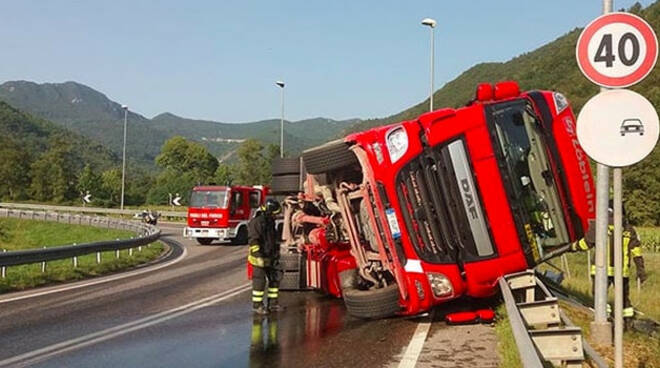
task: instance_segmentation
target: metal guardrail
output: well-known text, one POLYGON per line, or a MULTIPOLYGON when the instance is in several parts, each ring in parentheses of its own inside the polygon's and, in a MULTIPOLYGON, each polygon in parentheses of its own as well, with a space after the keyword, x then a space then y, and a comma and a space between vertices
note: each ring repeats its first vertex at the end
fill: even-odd
MULTIPOLYGON (((125 215, 133 215, 141 211, 137 210, 125 210, 105 208, 91 207, 61 206, 36 204, 12 203, 8 203, 0 203, 0 208, 24 209, 28 209, 46 211, 55 211, 60 212, 81 213, 106 214, 125 215)), ((183 218, 187 217, 187 213, 182 211, 158 211, 162 216, 169 217, 179 217, 183 218)))
POLYGON ((127 249, 147 245, 159 239, 161 230, 151 225, 130 221, 105 217, 89 216, 77 214, 64 214, 53 212, 0 208, 0 217, 6 217, 24 219, 48 221, 71 224, 85 225, 132 231, 136 233, 136 237, 129 239, 68 245, 39 249, 30 249, 0 253, 0 266, 4 267, 18 265, 50 261, 74 257, 97 252, 127 249))
MULTIPOLYGON (((524 367, 529 368, 544 367, 544 363, 548 362, 564 367, 581 367, 584 360, 585 345, 580 328, 571 325, 567 319, 563 319, 557 299, 549 290, 536 276, 533 269, 521 272, 507 275, 499 279, 500 287, 505 303, 515 341, 518 347, 521 360, 524 367)), ((588 355, 594 352, 587 347, 588 355)))

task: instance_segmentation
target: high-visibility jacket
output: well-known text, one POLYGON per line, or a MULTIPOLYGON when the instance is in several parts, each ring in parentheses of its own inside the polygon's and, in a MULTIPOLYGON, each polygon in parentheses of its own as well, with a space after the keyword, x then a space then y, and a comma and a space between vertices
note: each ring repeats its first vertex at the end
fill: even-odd
MULTIPOLYGON (((630 267, 631 259, 638 257, 641 257, 641 243, 635 230, 632 226, 625 224, 622 234, 623 266, 623 277, 628 278, 630 275, 630 267)), ((608 259, 607 272, 608 276, 614 276, 614 234, 614 229, 613 225, 608 225, 608 232, 607 261, 608 259)), ((588 243, 584 238, 577 243, 578 248, 584 250, 590 249, 593 245, 588 243)), ((594 258, 595 254, 592 258, 591 274, 595 276, 596 268, 594 258)))
POLYGON ((260 213, 248 222, 248 242, 249 246, 248 257, 248 262, 254 266, 259 267, 268 267, 272 265, 273 261, 279 258, 279 245, 277 244, 275 222, 272 216, 260 213))

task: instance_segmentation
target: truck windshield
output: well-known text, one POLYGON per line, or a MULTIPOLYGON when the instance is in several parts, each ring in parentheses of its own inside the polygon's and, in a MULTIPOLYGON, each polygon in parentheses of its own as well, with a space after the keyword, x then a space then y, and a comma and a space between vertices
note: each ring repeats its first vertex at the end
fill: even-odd
POLYGON ((501 169, 509 188, 512 209, 531 246, 536 247, 542 254, 544 249, 568 243, 569 239, 555 180, 547 154, 547 149, 539 128, 539 120, 528 100, 517 100, 491 106, 490 110, 494 123, 494 137, 497 141, 496 145, 499 149, 501 169))
POLYGON ((219 191, 193 191, 191 197, 190 203, 190 207, 210 207, 227 208, 227 190, 221 190, 219 191))

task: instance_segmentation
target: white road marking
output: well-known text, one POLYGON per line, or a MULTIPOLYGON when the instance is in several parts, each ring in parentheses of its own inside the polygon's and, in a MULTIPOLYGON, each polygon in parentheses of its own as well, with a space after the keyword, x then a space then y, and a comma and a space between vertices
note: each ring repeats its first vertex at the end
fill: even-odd
POLYGON ((427 337, 433 318, 433 311, 431 311, 429 315, 429 322, 420 322, 417 327, 400 362, 398 368, 414 368, 420 355, 427 337))
POLYGON ((37 292, 26 295, 11 297, 4 299, 0 299, 0 304, 20 300, 56 293, 85 287, 105 283, 154 271, 176 264, 187 256, 187 248, 183 245, 183 251, 181 255, 175 259, 165 263, 155 266, 106 277, 78 283, 37 292))
POLYGON ((175 318, 228 299, 251 289, 251 283, 246 283, 232 289, 165 311, 138 320, 113 327, 52 345, 16 356, 0 361, 0 367, 7 366, 12 366, 23 367, 32 365, 56 355, 98 343, 175 318))

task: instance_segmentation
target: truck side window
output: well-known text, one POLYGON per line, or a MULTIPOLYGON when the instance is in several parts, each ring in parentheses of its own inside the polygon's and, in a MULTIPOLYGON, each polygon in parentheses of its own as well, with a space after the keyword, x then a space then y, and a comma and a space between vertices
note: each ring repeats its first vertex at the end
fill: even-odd
POLYGON ((256 191, 251 191, 250 194, 249 200, 251 209, 252 208, 258 208, 260 204, 261 194, 260 192, 256 191))
POLYGON ((239 191, 235 191, 237 192, 232 192, 232 196, 230 212, 232 212, 232 213, 242 206, 243 200, 243 193, 239 191))

